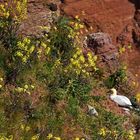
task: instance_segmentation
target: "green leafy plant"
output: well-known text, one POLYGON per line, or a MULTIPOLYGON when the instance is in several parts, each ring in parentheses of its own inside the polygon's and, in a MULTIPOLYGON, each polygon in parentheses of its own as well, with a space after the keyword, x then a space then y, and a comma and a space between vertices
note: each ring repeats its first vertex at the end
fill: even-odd
POLYGON ((114 73, 109 76, 107 80, 105 80, 105 84, 108 88, 112 88, 119 85, 120 84, 126 80, 126 74, 125 69, 122 68, 118 70, 114 73))

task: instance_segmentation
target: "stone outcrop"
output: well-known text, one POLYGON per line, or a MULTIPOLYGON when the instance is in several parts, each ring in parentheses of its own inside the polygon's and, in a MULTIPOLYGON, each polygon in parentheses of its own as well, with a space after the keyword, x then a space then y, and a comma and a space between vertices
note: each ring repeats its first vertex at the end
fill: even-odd
POLYGON ((137 46, 140 46, 140 9, 139 9, 137 10, 136 10, 134 18, 135 19, 134 23, 134 27, 133 36, 135 42, 137 46))
POLYGON ((124 28, 120 35, 119 35, 117 40, 120 44, 124 45, 133 44, 133 43, 137 46, 139 46, 140 44, 140 1, 138 0, 129 0, 129 2, 133 3, 135 7, 135 11, 133 21, 131 24, 129 24, 125 27, 124 28))
POLYGON ((58 0, 50 0, 46 1, 42 0, 28 0, 28 14, 27 19, 25 19, 22 23, 20 27, 20 30, 18 32, 23 35, 34 36, 40 37, 42 34, 42 32, 40 26, 50 26, 51 22, 52 24, 53 18, 54 18, 58 16, 59 14, 59 10, 57 9, 59 5, 60 1, 58 0), (51 7, 49 7, 50 5, 51 3, 51 7), (52 6, 53 4, 53 8, 52 6))
POLYGON ((107 33, 99 32, 97 33, 90 34, 87 36, 86 43, 86 47, 90 48, 94 53, 94 54, 99 56, 100 58, 100 67, 102 67, 107 66, 109 71, 107 72, 111 73, 117 70, 117 69, 119 65, 118 56, 117 58, 118 54, 118 51, 116 47, 114 46, 110 37, 107 33))

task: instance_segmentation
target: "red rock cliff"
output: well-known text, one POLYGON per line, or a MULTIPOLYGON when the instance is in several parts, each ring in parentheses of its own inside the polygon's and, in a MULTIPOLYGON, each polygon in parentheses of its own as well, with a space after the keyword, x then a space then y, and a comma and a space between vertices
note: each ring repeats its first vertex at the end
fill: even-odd
POLYGON ((64 13, 71 16, 80 15, 81 15, 81 11, 85 11, 86 15, 81 17, 88 25, 92 26, 98 30, 109 33, 111 36, 114 42, 116 41, 116 37, 120 34, 125 27, 127 25, 131 23, 133 19, 135 11, 135 7, 134 4, 127 0, 66 0, 64 4, 61 5, 61 8, 64 13))

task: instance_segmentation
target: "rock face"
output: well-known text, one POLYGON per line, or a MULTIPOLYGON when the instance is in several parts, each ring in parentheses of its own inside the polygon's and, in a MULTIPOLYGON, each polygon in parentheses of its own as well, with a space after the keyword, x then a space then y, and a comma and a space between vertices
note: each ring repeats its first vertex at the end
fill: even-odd
POLYGON ((88 44, 87 46, 95 51, 96 54, 101 54, 111 51, 109 50, 113 50, 116 48, 114 47, 116 46, 112 45, 112 41, 110 37, 107 33, 99 32, 98 33, 94 33, 87 36, 88 40, 87 38, 87 44, 88 44))
POLYGON ((133 19, 135 11, 135 7, 133 3, 128 1, 129 0, 66 0, 65 4, 62 4, 61 7, 62 11, 66 14, 74 17, 76 15, 80 15, 80 17, 87 25, 92 26, 95 30, 97 32, 99 31, 109 33, 115 44, 117 36, 122 32, 126 25, 131 24, 133 19), (82 15, 82 11, 85 11, 85 15, 82 15))
POLYGON ((50 0, 46 1, 42 0, 28 0, 28 14, 27 19, 25 19, 22 23, 20 27, 19 33, 23 35, 34 36, 35 36, 39 37, 42 33, 40 26, 50 26, 51 23, 53 19, 53 17, 57 17, 58 13, 59 15, 59 10, 57 10, 58 6, 60 2, 59 0, 50 0), (49 5, 51 2, 51 7, 48 7, 48 3, 49 5), (53 11, 53 12, 51 11, 52 9, 53 11), (55 11, 57 12, 54 12, 55 11))
POLYGON ((135 27, 133 32, 133 36, 134 40, 138 47, 140 44, 140 9, 135 12, 135 15, 134 20, 135 18, 134 27, 135 27))
POLYGON ((128 24, 128 25, 124 27, 124 28, 120 34, 117 39, 118 43, 120 43, 122 45, 135 44, 136 46, 140 46, 140 1, 138 0, 128 0, 131 2, 135 5, 135 10, 133 22, 128 24))
POLYGON ((110 59, 114 59, 112 55, 116 52, 114 45, 117 47, 118 46, 124 46, 127 48, 128 45, 131 45, 133 49, 123 54, 123 58, 122 59, 128 66, 129 71, 134 75, 138 75, 137 76, 136 78, 139 84, 138 86, 140 91, 140 58, 140 4, 140 0, 65 0, 65 4, 61 4, 61 8, 62 12, 69 16, 75 17, 75 15, 79 15, 80 18, 85 24, 88 27, 92 26, 94 30, 93 31, 93 32, 97 32, 108 33, 108 35, 104 34, 100 35, 98 34, 94 34, 90 36, 88 42, 88 46, 92 49, 94 49, 95 53, 100 54, 101 60, 101 65, 108 65, 109 67, 118 62, 110 59), (111 42, 109 38, 111 38, 113 42, 111 42), (83 16, 82 11, 84 11, 84 15, 83 16), (107 36, 109 35, 110 37, 107 36), (97 45, 98 47, 95 46, 97 45), (110 64, 107 63, 109 62, 110 64))
POLYGON ((119 65, 118 58, 117 59, 118 52, 117 48, 114 46, 110 37, 107 33, 99 32, 98 33, 94 33, 87 36, 86 42, 86 46, 91 49, 94 53, 94 54, 99 56, 100 58, 100 66, 105 67, 103 66, 107 66, 110 74, 111 71, 111 73, 117 70, 117 69, 119 65))

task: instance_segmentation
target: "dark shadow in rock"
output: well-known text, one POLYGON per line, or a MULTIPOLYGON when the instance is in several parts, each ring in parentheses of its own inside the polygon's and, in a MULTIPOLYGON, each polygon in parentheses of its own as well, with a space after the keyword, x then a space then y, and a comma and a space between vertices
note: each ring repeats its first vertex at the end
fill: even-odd
POLYGON ((134 4, 135 4, 135 8, 138 9, 140 9, 140 0, 127 0, 130 2, 134 4))
POLYGON ((134 28, 132 32, 132 34, 133 42, 137 45, 135 46, 139 46, 140 44, 140 0, 127 0, 130 2, 134 4, 135 6, 136 11, 135 9, 134 21, 135 19, 134 24, 134 28))

